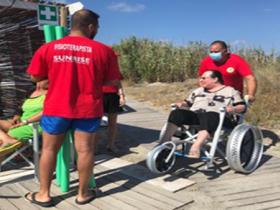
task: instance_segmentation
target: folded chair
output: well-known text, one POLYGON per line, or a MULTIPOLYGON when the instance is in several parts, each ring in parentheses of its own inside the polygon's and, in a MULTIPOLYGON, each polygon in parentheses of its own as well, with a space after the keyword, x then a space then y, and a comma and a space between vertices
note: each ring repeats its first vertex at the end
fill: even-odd
POLYGON ((20 141, 15 144, 12 145, 2 149, 0 149, 0 170, 1 172, 3 166, 12 160, 18 155, 23 158, 23 159, 29 166, 34 167, 35 173, 35 178, 36 180, 38 176, 39 162, 39 138, 38 127, 39 123, 32 123, 31 126, 33 126, 33 138, 29 139, 25 141, 20 141), (24 153, 28 148, 32 148, 33 146, 33 162, 28 159, 25 155, 24 153))

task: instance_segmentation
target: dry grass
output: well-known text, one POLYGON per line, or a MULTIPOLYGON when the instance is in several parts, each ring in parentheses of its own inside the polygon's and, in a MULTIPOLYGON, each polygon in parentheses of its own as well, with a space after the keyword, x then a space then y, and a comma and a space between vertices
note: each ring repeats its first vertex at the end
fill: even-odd
POLYGON ((186 82, 164 83, 157 82, 155 83, 151 83, 131 84, 126 83, 124 84, 125 90, 125 91, 129 97, 145 102, 149 102, 152 105, 161 109, 165 111, 169 111, 170 109, 170 104, 176 102, 184 100, 186 97, 190 92, 197 84, 197 79, 193 79, 186 82))

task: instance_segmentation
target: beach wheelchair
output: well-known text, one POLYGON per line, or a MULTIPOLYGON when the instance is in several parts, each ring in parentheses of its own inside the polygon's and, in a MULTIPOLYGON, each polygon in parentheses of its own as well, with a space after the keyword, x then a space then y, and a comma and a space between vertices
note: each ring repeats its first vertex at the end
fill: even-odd
MULTIPOLYGON (((221 107, 219 115, 219 124, 213 136, 207 140, 201 150, 201 155, 200 160, 206 162, 205 167, 206 170, 212 170, 215 162, 215 156, 217 153, 226 160, 231 169, 236 170, 234 171, 247 174, 253 172, 258 166, 262 157, 263 151, 263 138, 261 130, 257 127, 244 122, 244 113, 237 116, 239 119, 236 127, 232 129, 227 129, 222 127, 226 114, 226 109, 221 107), (225 149, 222 148, 222 144, 224 145, 225 149)), ((197 131, 195 126, 188 126, 184 125, 178 128, 171 141, 160 144, 155 147, 148 153, 146 161, 147 166, 151 172, 158 174, 163 174, 169 172, 175 164, 176 156, 179 156, 188 158, 188 150, 191 144, 195 142, 197 135, 197 131)), ((167 122, 163 127, 160 133, 160 139, 165 132, 167 124, 167 122)))

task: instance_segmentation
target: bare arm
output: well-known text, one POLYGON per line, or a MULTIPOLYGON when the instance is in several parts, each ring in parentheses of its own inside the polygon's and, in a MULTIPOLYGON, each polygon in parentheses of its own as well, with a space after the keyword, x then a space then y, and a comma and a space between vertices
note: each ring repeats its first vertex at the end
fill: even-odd
POLYGON ((239 104, 234 106, 230 105, 226 107, 226 111, 229 113, 240 113, 244 111, 245 111, 246 107, 246 106, 242 104, 239 104))
POLYGON ((179 108, 183 107, 187 108, 190 107, 187 101, 188 100, 183 100, 185 101, 178 102, 174 104, 175 106, 179 108))
POLYGON ((40 77, 35 77, 31 75, 31 80, 36 83, 43 80, 47 79, 48 78, 40 77))
POLYGON ((121 81, 119 81, 118 88, 118 94, 120 97, 120 106, 124 106, 126 102, 125 97, 124 91, 123 88, 121 81))
POLYGON ((257 88, 257 81, 254 75, 248 75, 250 76, 246 76, 245 79, 247 87, 247 94, 249 98, 250 103, 251 102, 254 102, 255 100, 255 96, 257 88))
POLYGON ((43 111, 40 112, 36 114, 31 117, 30 117, 23 122, 20 122, 12 126, 12 128, 13 128, 29 124, 29 123, 38 122, 41 118, 43 114, 43 111))

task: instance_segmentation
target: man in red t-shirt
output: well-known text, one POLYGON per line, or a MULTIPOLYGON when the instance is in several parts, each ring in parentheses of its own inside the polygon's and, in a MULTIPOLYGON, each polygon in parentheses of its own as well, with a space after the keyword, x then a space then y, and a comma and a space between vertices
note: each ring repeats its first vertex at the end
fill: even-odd
POLYGON ((98 22, 99 15, 89 10, 82 9, 73 14, 71 21, 71 30, 70 35, 59 40, 54 41, 44 45, 36 51, 29 66, 28 71, 34 81, 39 81, 47 78, 49 81, 49 90, 45 100, 41 123, 43 130, 43 144, 40 162, 40 191, 36 193, 27 193, 25 197, 31 202, 45 207, 53 205, 50 195, 50 188, 52 177, 55 167, 57 153, 64 140, 64 135, 68 129, 74 130, 75 146, 78 154, 79 188, 77 197, 75 202, 80 205, 88 203, 95 198, 94 192, 89 191, 88 187, 94 164, 94 145, 96 131, 100 124, 100 119, 103 114, 103 97, 102 86, 106 84, 112 85, 116 85, 122 77, 120 73, 117 58, 115 54, 111 48, 101 43, 92 40, 97 33, 99 27, 98 22))
MULTIPOLYGON (((117 121, 118 113, 119 113, 123 110, 122 108, 125 104, 125 96, 123 87, 121 82, 120 80, 117 86, 109 85, 105 85, 102 87, 103 93, 103 105, 104 111, 106 115, 108 118, 107 141, 107 145, 106 147, 107 151, 116 154, 118 154, 120 151, 116 145, 115 144, 115 140, 117 132, 117 121)), ((116 57, 120 55, 116 52, 115 51, 116 57)))
POLYGON ((243 79, 245 79, 247 87, 246 95, 247 95, 250 102, 252 102, 255 100, 255 96, 257 85, 256 79, 250 67, 246 61, 239 56, 233 53, 229 53, 227 45, 224 41, 217 40, 211 43, 210 48, 210 54, 200 62, 199 73, 200 77, 205 71, 210 70, 217 70, 222 73, 225 85, 231 86, 240 91, 241 94, 243 94, 243 79))
POLYGON ((117 133, 117 121, 118 113, 119 113, 123 110, 122 108, 125 104, 125 96, 123 88, 121 82, 116 86, 103 86, 103 93, 104 101, 103 105, 104 111, 107 117, 108 117, 107 142, 106 150, 111 153, 118 154, 121 152, 115 144, 115 140, 117 133))

